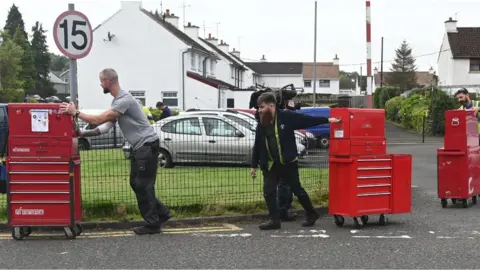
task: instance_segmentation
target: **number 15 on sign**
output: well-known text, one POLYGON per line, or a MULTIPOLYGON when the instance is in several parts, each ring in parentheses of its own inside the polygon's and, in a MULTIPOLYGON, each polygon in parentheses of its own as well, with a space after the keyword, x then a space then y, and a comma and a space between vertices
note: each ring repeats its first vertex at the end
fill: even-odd
POLYGON ((79 59, 88 55, 92 47, 93 41, 93 33, 91 25, 87 17, 83 13, 76 11, 65 11, 56 19, 53 31, 55 42, 59 50, 67 57, 71 59, 79 59))

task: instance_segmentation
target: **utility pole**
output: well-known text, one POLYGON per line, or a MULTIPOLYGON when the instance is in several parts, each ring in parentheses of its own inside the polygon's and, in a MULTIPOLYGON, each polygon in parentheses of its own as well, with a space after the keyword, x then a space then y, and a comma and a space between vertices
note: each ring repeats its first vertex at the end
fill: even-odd
POLYGON ((314 68, 313 75, 313 107, 316 107, 316 83, 317 79, 316 66, 317 64, 316 59, 317 39, 317 1, 315 1, 315 6, 314 25, 314 59, 313 70, 314 68))
POLYGON ((163 14, 163 3, 164 2, 160 1, 160 16, 164 15, 163 14))
POLYGON ((182 6, 180 6, 183 10, 183 26, 187 25, 186 24, 186 9, 187 7, 191 7, 191 5, 187 5, 185 2, 184 0, 182 6))
POLYGON ((381 41, 381 62, 380 79, 380 86, 383 87, 383 77, 384 79, 383 74, 383 53, 384 43, 384 39, 382 36, 381 41))
POLYGON ((213 24, 216 24, 216 38, 219 39, 219 28, 220 22, 217 22, 213 24))
POLYGON ((203 38, 206 38, 206 31, 205 20, 203 20, 203 38))

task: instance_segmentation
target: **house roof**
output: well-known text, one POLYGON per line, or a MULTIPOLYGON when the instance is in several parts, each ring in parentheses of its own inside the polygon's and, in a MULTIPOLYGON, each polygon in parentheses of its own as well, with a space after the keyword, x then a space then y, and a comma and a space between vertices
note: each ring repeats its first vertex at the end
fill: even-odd
MULTIPOLYGON (((338 65, 335 65, 331 62, 317 62, 316 69, 316 78, 319 79, 323 78, 334 79, 338 79, 340 74, 339 67, 338 65)), ((312 78, 313 80, 314 70, 314 64, 312 63, 303 63, 303 78, 312 78)))
POLYGON ((235 66, 244 68, 243 67, 242 65, 238 64, 238 62, 233 59, 230 55, 224 52, 216 46, 212 44, 206 40, 201 38, 198 39, 202 40, 208 46, 214 50, 219 54, 221 55, 229 61, 233 63, 235 66))
POLYGON ((162 26, 178 38, 184 42, 188 45, 192 46, 193 48, 206 53, 209 54, 213 54, 197 42, 191 38, 186 34, 173 25, 157 17, 154 14, 142 8, 140 10, 145 14, 151 18, 153 20, 162 26))
MULTIPOLYGON (((429 73, 428 71, 418 71, 417 73, 416 71, 417 80, 417 84, 420 85, 428 85, 432 84, 432 80, 434 77, 434 75, 429 73)), ((380 85, 381 81, 380 75, 380 71, 379 73, 374 75, 375 85, 380 85)), ((384 80, 383 84, 386 85, 385 80, 386 82, 386 77, 390 74, 394 73, 392 72, 385 72, 384 70, 383 79, 384 80)))
POLYGON ((480 58, 480 27, 458 27, 456 33, 447 33, 450 46, 453 58, 480 58))
POLYGON ((289 75, 298 74, 302 74, 303 67, 303 63, 299 62, 246 62, 245 64, 253 70, 261 74, 282 74, 289 75))
POLYGON ((189 71, 187 71, 187 77, 189 77, 196 80, 211 86, 215 88, 219 88, 220 86, 231 90, 238 88, 224 81, 209 77, 205 77, 199 74, 189 71))
POLYGON ((254 73, 258 73, 258 72, 249 66, 248 67, 247 63, 242 60, 238 57, 231 53, 230 54, 231 56, 239 62, 245 66, 246 66, 251 69, 254 73))
POLYGON ((67 84, 66 82, 57 77, 58 76, 51 72, 49 72, 49 79, 51 83, 56 84, 63 84, 63 85, 67 84))

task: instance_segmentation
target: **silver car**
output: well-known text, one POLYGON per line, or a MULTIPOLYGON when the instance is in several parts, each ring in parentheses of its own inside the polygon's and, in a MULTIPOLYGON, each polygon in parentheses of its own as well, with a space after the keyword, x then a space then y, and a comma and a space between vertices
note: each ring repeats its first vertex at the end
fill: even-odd
MULTIPOLYGON (((204 115, 186 114, 168 118, 158 121, 155 127, 160 138, 160 143, 161 151, 159 157, 159 167, 166 168, 171 168, 177 163, 203 163, 226 164, 250 164, 253 145, 255 137, 255 132, 227 118, 215 115, 204 115)), ((126 141, 123 148, 126 159, 130 158, 131 152, 131 147, 126 141)), ((306 148, 301 145, 297 145, 298 152, 304 152, 306 148)))
MULTIPOLYGON (((79 137, 79 149, 82 150, 98 149, 113 148, 117 148, 122 147, 123 143, 125 139, 121 130, 117 122, 115 126, 107 132, 107 133, 92 137, 79 137)), ((80 127, 80 130, 89 130, 93 129, 97 127, 97 125, 91 124, 87 124, 82 121, 84 125, 80 127)))

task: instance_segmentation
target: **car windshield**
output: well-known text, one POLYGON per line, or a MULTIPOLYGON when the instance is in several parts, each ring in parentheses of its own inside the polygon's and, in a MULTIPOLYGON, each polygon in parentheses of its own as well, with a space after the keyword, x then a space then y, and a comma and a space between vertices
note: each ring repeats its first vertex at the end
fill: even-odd
POLYGON ((229 115, 225 115, 225 117, 246 128, 250 130, 255 131, 256 129, 256 121, 248 121, 238 117, 229 115))

